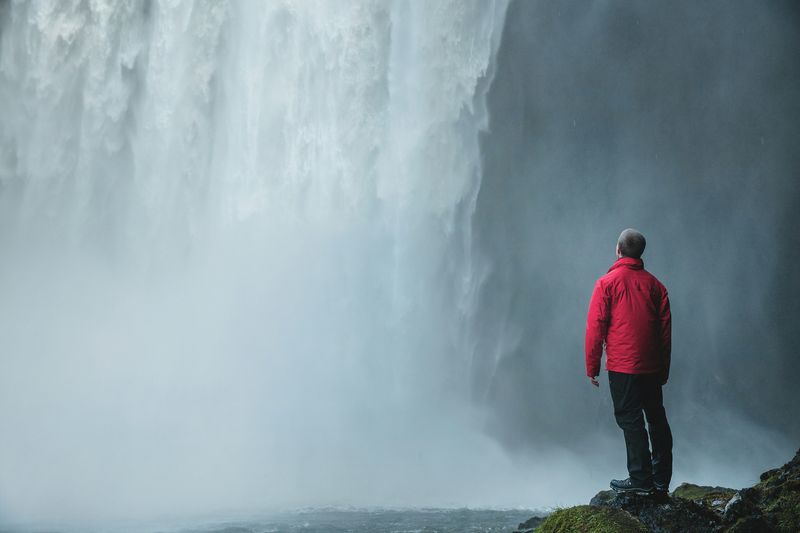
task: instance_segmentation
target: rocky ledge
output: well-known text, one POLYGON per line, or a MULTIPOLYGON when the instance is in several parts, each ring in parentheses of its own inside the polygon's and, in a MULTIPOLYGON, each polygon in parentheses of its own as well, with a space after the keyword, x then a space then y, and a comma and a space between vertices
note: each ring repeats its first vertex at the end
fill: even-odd
POLYGON ((696 533, 745 533, 800 532, 800 449, 793 459, 781 467, 764 472, 755 486, 738 490, 729 488, 702 486, 684 483, 669 494, 654 496, 618 495, 609 490, 600 492, 586 505, 560 509, 545 517, 534 517, 518 526, 517 533, 571 533, 575 532, 620 533, 634 532, 667 533, 679 532, 696 533))

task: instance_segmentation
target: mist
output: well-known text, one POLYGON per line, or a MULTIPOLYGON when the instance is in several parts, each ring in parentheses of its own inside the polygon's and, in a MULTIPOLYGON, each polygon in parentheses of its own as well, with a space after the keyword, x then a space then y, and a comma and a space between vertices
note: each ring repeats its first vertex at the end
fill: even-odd
POLYGON ((664 396, 676 440, 675 479, 741 486, 790 456, 800 437, 792 328, 800 318, 796 280, 800 106, 798 98, 798 11, 792 4, 511 2, 64 2, 0 3, 0 524, 19 527, 152 529, 217 517, 312 506, 467 507, 548 507, 584 501, 624 468, 624 451, 606 388, 589 388, 582 368, 585 315, 592 284, 611 264, 618 231, 632 225, 648 236, 645 265, 669 287, 673 311, 673 370, 664 396))

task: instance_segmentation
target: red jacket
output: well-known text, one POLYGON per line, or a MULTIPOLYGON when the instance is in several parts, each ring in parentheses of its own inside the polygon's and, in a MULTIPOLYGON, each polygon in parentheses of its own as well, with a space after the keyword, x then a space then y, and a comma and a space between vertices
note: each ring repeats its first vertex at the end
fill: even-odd
POLYGON ((617 260, 603 277, 596 282, 589 306, 585 339, 586 367, 587 375, 593 377, 599 375, 601 358, 605 342, 607 370, 631 374, 662 373, 665 381, 669 374, 671 347, 671 315, 667 289, 654 276, 645 270, 641 259, 624 257, 617 260))

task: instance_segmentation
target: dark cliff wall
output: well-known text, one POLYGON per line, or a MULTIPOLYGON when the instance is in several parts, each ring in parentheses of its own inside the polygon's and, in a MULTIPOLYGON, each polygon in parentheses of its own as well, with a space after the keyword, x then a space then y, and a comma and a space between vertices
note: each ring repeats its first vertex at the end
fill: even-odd
POLYGON ((586 308, 593 283, 613 261, 615 238, 624 227, 637 227, 649 238, 644 264, 670 289, 674 318, 673 374, 665 398, 680 441, 710 441, 739 422, 770 429, 796 441, 800 436, 800 388, 796 384, 800 371, 796 330, 800 319, 800 6, 792 2, 568 2, 513 2, 509 9, 496 75, 489 97, 492 131, 483 137, 484 173, 475 222, 481 250, 493 267, 482 294, 482 311, 476 322, 482 338, 475 364, 475 394, 493 408, 489 429, 512 448, 551 442, 578 446, 597 431, 615 431, 607 402, 601 405, 583 376, 583 341, 586 308))

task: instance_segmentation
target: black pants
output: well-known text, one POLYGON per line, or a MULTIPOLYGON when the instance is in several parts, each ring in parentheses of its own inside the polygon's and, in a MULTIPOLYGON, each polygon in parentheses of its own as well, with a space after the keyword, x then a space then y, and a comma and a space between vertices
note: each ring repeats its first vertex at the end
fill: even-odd
POLYGON ((663 405, 662 388, 659 374, 628 374, 609 371, 609 382, 617 423, 624 433, 627 452, 627 466, 630 478, 638 484, 649 484, 653 481, 668 485, 672 475, 672 436, 663 405), (646 432, 643 413, 647 420, 648 431, 646 432), (652 444, 652 456, 650 449, 652 444))

